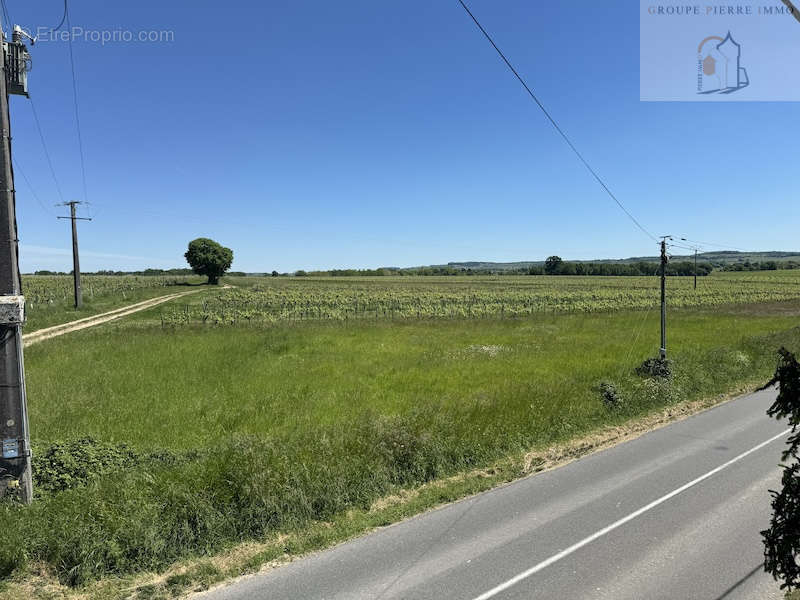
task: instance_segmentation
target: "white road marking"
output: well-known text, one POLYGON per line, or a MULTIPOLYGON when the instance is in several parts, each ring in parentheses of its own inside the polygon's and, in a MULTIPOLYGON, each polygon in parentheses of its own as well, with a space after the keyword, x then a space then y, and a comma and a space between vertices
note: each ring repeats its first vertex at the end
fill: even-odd
POLYGON ((792 429, 787 429, 750 449, 708 472, 689 482, 589 536, 499 585, 474 598, 474 600, 488 600, 555 563, 568 556, 585 546, 656 507, 716 474, 776 440, 790 433, 792 429))

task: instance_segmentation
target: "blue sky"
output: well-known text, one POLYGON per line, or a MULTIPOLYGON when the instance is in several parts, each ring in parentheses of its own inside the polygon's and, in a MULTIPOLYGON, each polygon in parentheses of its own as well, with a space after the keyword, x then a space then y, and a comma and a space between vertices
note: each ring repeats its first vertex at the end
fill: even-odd
MULTIPOLYGON (((74 42, 88 194, 94 221, 79 224, 83 269, 185 266, 182 255, 190 238, 208 235, 235 250, 234 270, 254 271, 419 265, 459 260, 538 260, 552 254, 575 259, 655 254, 655 244, 633 226, 577 161, 455 0, 385 2, 380 0, 264 2, 231 1, 117 2, 86 0, 71 3, 72 25, 88 30, 173 31, 174 41, 161 43, 74 42)), ((673 234, 750 249, 798 249, 797 104, 786 102, 639 102, 639 2, 627 1, 579 3, 471 0, 470 6, 578 147, 628 208, 654 235, 673 234)), ((70 267, 68 222, 56 219, 58 198, 26 98, 11 97, 15 158, 39 197, 38 203, 17 171, 18 206, 23 270, 70 267)), ((65 199, 83 200, 67 42, 49 41, 34 45, 29 85, 65 199)), ((31 30, 59 23, 61 0, 6 0, 13 19, 31 30)))

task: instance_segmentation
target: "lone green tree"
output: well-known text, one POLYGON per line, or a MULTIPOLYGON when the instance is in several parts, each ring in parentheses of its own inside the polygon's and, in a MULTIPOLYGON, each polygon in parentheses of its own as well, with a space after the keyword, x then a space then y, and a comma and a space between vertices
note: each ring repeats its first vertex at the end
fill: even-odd
POLYGON ((233 252, 230 248, 224 247, 215 241, 207 238, 197 238, 189 243, 187 251, 184 256, 194 272, 199 275, 208 276, 208 284, 217 285, 221 276, 230 268, 233 260, 233 252))
POLYGON ((780 492, 771 490, 773 514, 769 528, 761 532, 765 547, 765 570, 777 580, 782 579, 781 588, 792 590, 800 589, 800 565, 796 559, 800 554, 800 455, 800 430, 800 365, 793 354, 781 347, 778 366, 774 377, 765 387, 779 383, 779 392, 777 398, 767 412, 769 416, 779 419, 787 418, 792 431, 787 441, 788 447, 783 453, 782 458, 783 463, 782 488, 780 492))
POLYGON ((550 275, 557 274, 562 266, 563 260, 558 256, 553 255, 546 259, 544 269, 546 274, 550 275))

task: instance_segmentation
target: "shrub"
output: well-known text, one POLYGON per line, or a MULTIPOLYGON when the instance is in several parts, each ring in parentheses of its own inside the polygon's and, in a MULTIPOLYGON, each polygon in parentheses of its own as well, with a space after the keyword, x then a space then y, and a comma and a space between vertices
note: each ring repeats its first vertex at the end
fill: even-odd
POLYGON ((604 404, 607 408, 614 409, 621 407, 623 401, 615 385, 609 382, 601 382, 599 386, 599 390, 604 404))
POLYGON ((186 452, 181 454, 163 449, 156 452, 140 452, 124 444, 111 444, 102 442, 90 437, 52 442, 46 445, 34 444, 33 452, 35 456, 32 466, 33 483, 37 493, 59 492, 87 485, 111 474, 133 469, 137 467, 153 468, 160 466, 172 465, 196 459, 199 455, 198 451, 186 452))
POLYGON ((139 458, 133 450, 124 444, 115 445, 103 444, 91 438, 82 438, 77 440, 55 442, 43 448, 34 447, 34 454, 36 458, 32 463, 34 485, 38 491, 49 491, 56 492, 87 484, 103 475, 128 468, 138 463, 139 458))
POLYGON ((670 378, 672 375, 672 361, 666 359, 660 358, 647 358, 640 366, 635 369, 636 374, 642 377, 650 377, 666 379, 670 378))

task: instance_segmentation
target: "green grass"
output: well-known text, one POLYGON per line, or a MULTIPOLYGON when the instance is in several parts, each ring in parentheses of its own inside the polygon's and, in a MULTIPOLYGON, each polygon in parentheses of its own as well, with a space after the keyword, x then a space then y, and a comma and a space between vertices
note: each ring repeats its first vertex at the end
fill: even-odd
MULTIPOLYGON (((582 430, 609 419, 592 388, 602 379, 626 381, 634 366, 656 349, 658 339, 658 314, 631 313, 544 316, 519 320, 444 321, 361 324, 310 323, 272 328, 192 328, 176 330, 149 327, 130 335, 127 326, 81 332, 27 350, 32 431, 42 440, 63 438, 66 423, 74 433, 138 445, 184 448, 204 447, 238 433, 288 436, 320 426, 343 424, 369 411, 384 415, 400 415, 434 404, 450 409, 489 406, 499 423, 517 422, 534 441, 553 434, 554 429, 582 430), (188 420, 192 427, 175 427, 188 420), (641 333, 634 347, 631 337, 641 333)), ((795 314, 748 314, 747 310, 730 308, 719 311, 676 311, 671 314, 669 344, 683 362, 712 347, 735 347, 744 337, 790 328, 798 322, 795 314)))
MULTIPOLYGON (((81 585, 102 577, 165 569, 177 560, 217 553, 241 542, 315 527, 315 523, 332 520, 340 533, 358 526, 341 524, 352 509, 365 514, 376 499, 433 480, 493 464, 513 454, 576 438, 604 425, 624 423, 671 403, 722 394, 770 377, 779 345, 800 348, 800 301, 670 311, 669 348, 676 372, 671 383, 640 379, 631 371, 657 348, 658 318, 654 311, 556 315, 542 314, 516 319, 307 322, 266 327, 160 327, 157 308, 124 321, 50 340, 26 349, 30 418, 38 465, 39 498, 31 508, 0 506, 5 542, 0 548, 0 577, 22 576, 33 560, 47 565, 65 585, 81 585), (60 491, 46 491, 43 482, 53 480, 41 457, 58 456, 47 468, 74 468, 72 445, 59 442, 87 436, 100 440, 88 453, 98 472, 58 477, 60 491), (596 388, 601 381, 613 382, 625 402, 615 410, 605 407, 596 388)), ((189 301, 202 302, 205 291, 189 301)))

